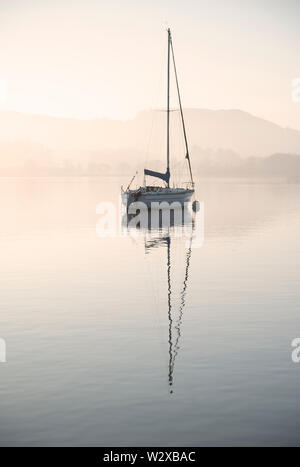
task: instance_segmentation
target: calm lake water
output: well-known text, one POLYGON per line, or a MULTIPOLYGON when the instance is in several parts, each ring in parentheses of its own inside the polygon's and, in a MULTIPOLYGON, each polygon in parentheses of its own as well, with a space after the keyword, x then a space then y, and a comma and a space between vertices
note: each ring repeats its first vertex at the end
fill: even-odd
POLYGON ((7 363, 0 363, 0 441, 1 445, 125 446, 280 445, 300 445, 300 366, 291 361, 291 341, 300 335, 300 292, 299 281, 300 259, 300 186, 270 181, 231 180, 199 180, 197 198, 205 203, 205 240, 202 247, 188 250, 186 238, 176 238, 171 228, 169 240, 149 242, 145 235, 100 239, 95 232, 99 216, 95 207, 102 201, 117 201, 120 185, 127 182, 118 178, 34 179, 0 179, 1 224, 0 241, 1 318, 0 335, 7 344, 7 363))

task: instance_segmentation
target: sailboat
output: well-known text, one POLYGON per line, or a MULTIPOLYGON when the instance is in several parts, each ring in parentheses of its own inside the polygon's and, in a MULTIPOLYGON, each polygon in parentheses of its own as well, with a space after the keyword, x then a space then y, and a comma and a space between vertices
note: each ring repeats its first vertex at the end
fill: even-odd
POLYGON ((178 79, 171 33, 170 29, 168 29, 168 50, 167 73, 167 163, 166 172, 162 173, 151 170, 144 169, 144 186, 134 189, 130 188, 135 177, 133 177, 126 190, 121 189, 122 193, 122 200, 123 204, 128 206, 132 203, 137 201, 145 203, 150 208, 152 202, 164 202, 171 203, 178 202, 182 204, 190 201, 194 193, 194 183, 191 165, 187 136, 182 105, 179 88, 178 79), (171 177, 170 168, 170 63, 172 58, 174 71, 182 126, 186 153, 185 157, 187 161, 190 175, 190 180, 185 188, 181 187, 170 187, 170 181, 171 177), (165 186, 152 186, 146 184, 146 176, 157 178, 164 182, 165 186))

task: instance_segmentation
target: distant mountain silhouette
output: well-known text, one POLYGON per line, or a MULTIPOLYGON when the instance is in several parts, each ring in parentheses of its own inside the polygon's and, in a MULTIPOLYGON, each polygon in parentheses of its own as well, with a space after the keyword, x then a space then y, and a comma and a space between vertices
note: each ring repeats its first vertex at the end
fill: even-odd
MULTIPOLYGON (((137 165, 143 165, 146 158, 157 161, 156 165, 165 160, 165 143, 166 123, 165 112, 155 111, 140 112, 133 120, 119 121, 103 119, 85 120, 28 115, 12 111, 1 110, 0 115, 0 167, 15 167, 23 164, 33 166, 40 165, 57 167, 59 164, 62 170, 93 170, 97 173, 102 171, 127 172, 137 165)), ((224 159, 225 165, 239 165, 238 158, 262 158, 275 154, 300 154, 300 131, 282 127, 270 122, 238 110, 225 110, 185 109, 186 123, 193 163, 196 165, 210 158, 210 165, 218 164, 224 159)), ((183 144, 178 144, 182 139, 181 129, 178 111, 171 114, 171 149, 177 158, 185 157, 183 144)))

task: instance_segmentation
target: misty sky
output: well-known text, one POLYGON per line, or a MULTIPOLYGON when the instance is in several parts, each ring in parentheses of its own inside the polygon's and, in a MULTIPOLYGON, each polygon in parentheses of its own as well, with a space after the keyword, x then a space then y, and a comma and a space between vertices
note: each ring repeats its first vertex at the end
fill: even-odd
POLYGON ((25 0, 0 0, 0 107, 25 112, 84 118, 104 117, 125 119, 133 116, 140 110, 165 106, 166 23, 172 28, 176 56, 184 106, 215 109, 224 108, 238 108, 283 125, 300 129, 300 104, 292 101, 292 80, 300 76, 300 30, 299 26, 300 4, 299 0, 180 0, 25 0))

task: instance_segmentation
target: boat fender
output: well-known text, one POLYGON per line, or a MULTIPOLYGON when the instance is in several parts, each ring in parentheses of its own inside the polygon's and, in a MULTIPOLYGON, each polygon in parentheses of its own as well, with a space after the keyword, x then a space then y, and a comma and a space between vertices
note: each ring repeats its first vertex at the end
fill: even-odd
POLYGON ((196 199, 192 204, 193 213, 194 212, 199 212, 200 208, 200 204, 198 200, 197 202, 196 199))

